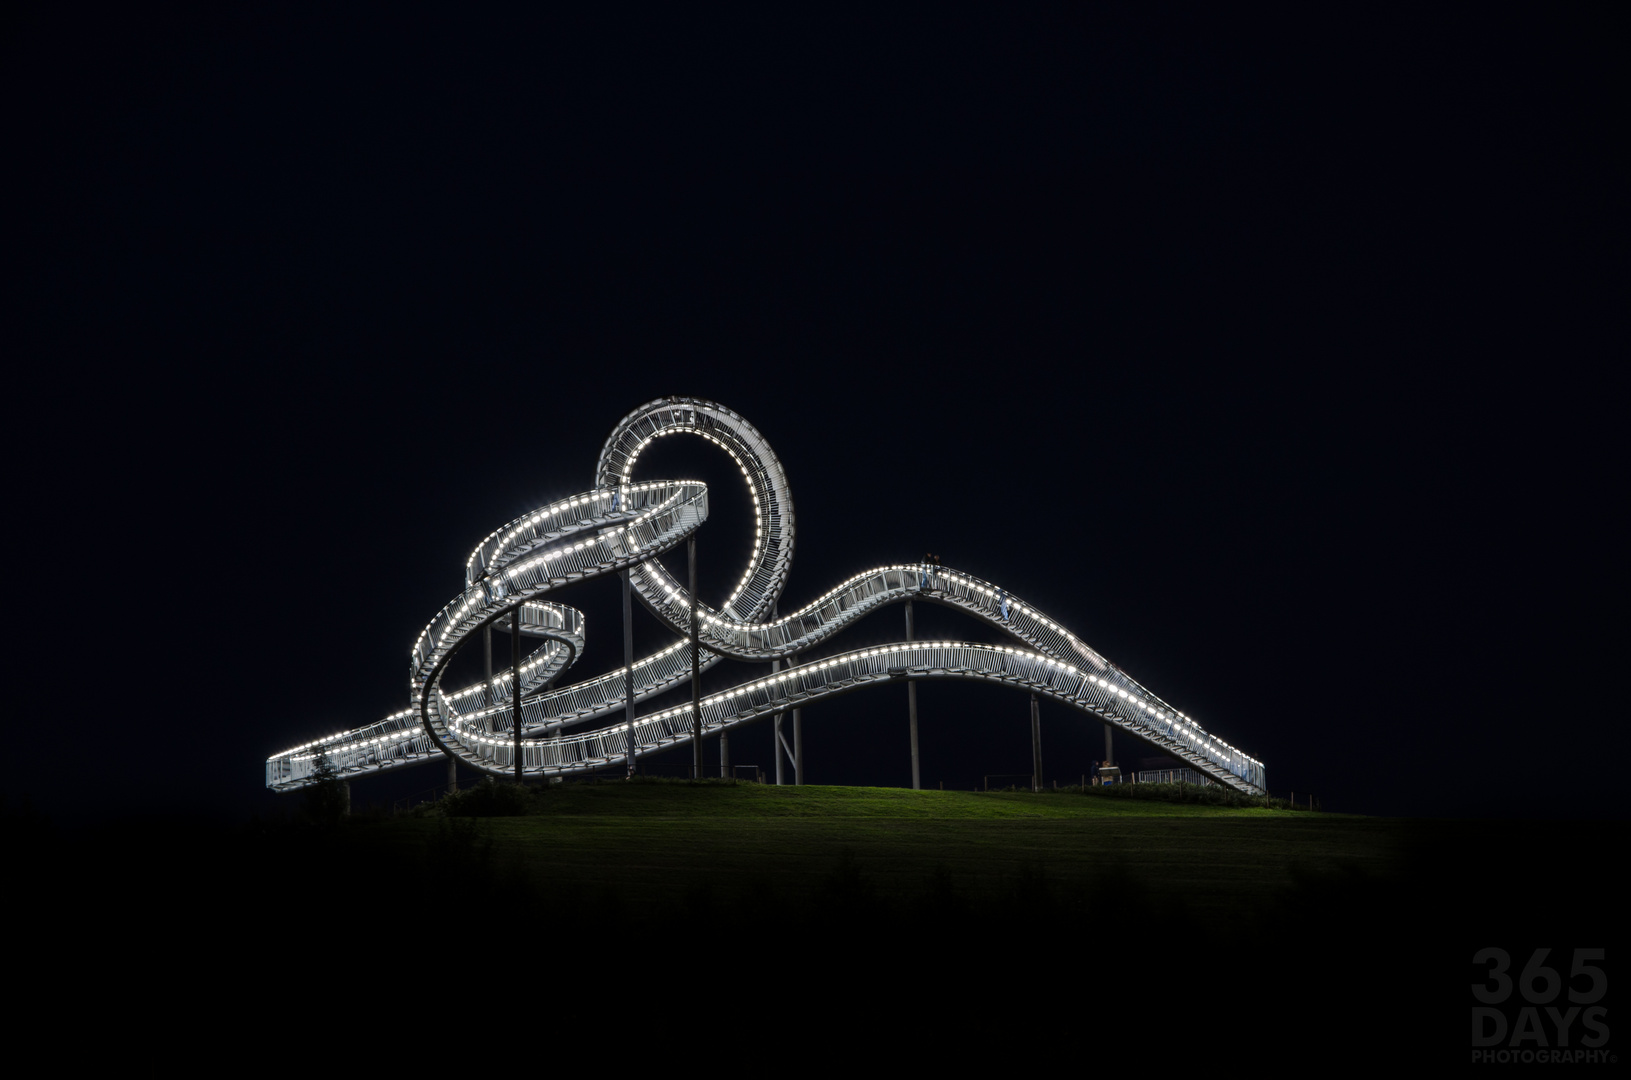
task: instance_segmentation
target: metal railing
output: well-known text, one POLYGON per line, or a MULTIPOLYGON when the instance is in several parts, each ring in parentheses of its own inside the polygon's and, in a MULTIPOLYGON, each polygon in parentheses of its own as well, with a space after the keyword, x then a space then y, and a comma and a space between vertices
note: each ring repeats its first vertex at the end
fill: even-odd
POLYGON ((1171 769, 1167 770, 1150 770, 1140 771, 1135 774, 1136 783, 1182 783, 1202 786, 1214 784, 1213 780, 1192 769, 1171 769))
POLYGON ((467 558, 464 590, 433 617, 412 647, 410 665, 411 707, 373 725, 274 754, 266 763, 267 786, 286 791, 309 784, 322 754, 344 775, 411 764, 450 754, 483 773, 514 773, 513 677, 509 669, 452 693, 442 689, 441 676, 457 650, 485 627, 504 624, 519 609, 522 635, 550 636, 521 663, 521 771, 540 776, 593 771, 693 739, 690 704, 627 720, 628 690, 623 669, 567 687, 543 690, 582 649, 582 613, 542 598, 562 584, 626 571, 644 604, 683 639, 634 663, 632 694, 635 705, 684 683, 691 676, 691 596, 655 557, 690 538, 708 516, 707 486, 695 481, 631 482, 632 468, 652 440, 682 433, 701 436, 724 448, 743 472, 754 507, 756 540, 746 569, 721 609, 698 603, 699 671, 727 657, 751 661, 788 660, 829 639, 882 605, 917 599, 953 606, 998 628, 1022 647, 917 641, 858 650, 803 664, 702 699, 703 736, 893 679, 951 678, 1008 684, 1050 698, 1121 729, 1183 762, 1199 776, 1243 791, 1265 791, 1264 765, 1201 728, 1033 606, 994 584, 955 570, 926 564, 889 565, 859 573, 796 612, 766 620, 787 580, 793 545, 793 513, 783 467, 757 429, 728 408, 699 399, 667 397, 641 407, 623 419, 602 448, 595 489, 550 504, 489 534, 467 558), (566 729, 614 715, 622 721, 584 733, 566 729))

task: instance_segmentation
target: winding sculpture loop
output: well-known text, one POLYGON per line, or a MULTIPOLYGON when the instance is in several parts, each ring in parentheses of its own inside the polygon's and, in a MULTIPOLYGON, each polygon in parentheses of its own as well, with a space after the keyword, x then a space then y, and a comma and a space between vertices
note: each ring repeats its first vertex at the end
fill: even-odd
POLYGON ((280 752, 266 760, 266 786, 285 792, 313 784, 322 756, 343 776, 453 757, 491 775, 515 773, 512 694, 522 694, 521 773, 542 776, 595 771, 692 740, 691 703, 627 720, 624 669, 562 688, 548 689, 584 647, 584 618, 576 609, 543 598, 561 584, 627 571, 644 605, 681 635, 680 641, 633 664, 635 703, 672 689, 691 678, 690 595, 655 558, 694 534, 708 516, 708 489, 696 481, 632 482, 638 456, 655 439, 684 432, 720 445, 740 468, 752 497, 756 533, 748 566, 721 609, 698 605, 702 670, 727 657, 748 661, 791 660, 883 605, 917 598, 957 607, 1006 631, 1020 647, 918 640, 830 655, 703 698, 701 705, 703 736, 870 685, 902 678, 958 678, 1002 683, 1062 702, 1160 749, 1220 784, 1253 794, 1265 791, 1264 765, 1220 740, 1165 703, 1031 605, 971 575, 928 564, 890 565, 860 573, 789 616, 771 615, 789 575, 794 538, 793 510, 784 470, 761 433, 741 416, 716 402, 672 396, 645 404, 623 418, 601 449, 594 489, 550 504, 485 537, 466 561, 465 589, 432 618, 412 646, 409 675, 412 706, 371 725, 280 752), (518 667, 449 693, 440 684, 455 651, 489 625, 507 629, 517 617, 521 635, 543 640, 518 667), (618 722, 576 734, 566 729, 613 715, 618 722))

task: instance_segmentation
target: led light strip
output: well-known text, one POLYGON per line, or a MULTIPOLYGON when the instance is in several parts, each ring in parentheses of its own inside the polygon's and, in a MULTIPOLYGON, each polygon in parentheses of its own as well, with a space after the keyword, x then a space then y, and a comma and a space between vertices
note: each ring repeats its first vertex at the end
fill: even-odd
MULTIPOLYGON (((879 606, 916 598, 954 606, 992 623, 1028 647, 1023 649, 947 642, 913 642, 840 654, 710 696, 703 703, 705 734, 890 678, 909 659, 909 677, 974 679, 1021 685, 1121 727, 1225 784, 1247 791, 1265 790, 1263 763, 1203 730, 1194 719, 1169 706, 1029 603, 967 573, 921 564, 895 564, 859 573, 794 613, 765 622, 789 576, 794 536, 792 504, 784 470, 762 435, 740 415, 712 401, 674 396, 649 403, 625 416, 601 449, 595 489, 551 504, 488 534, 466 561, 466 588, 427 624, 411 650, 410 689, 415 706, 368 727, 308 742, 267 759, 267 786, 286 791, 309 785, 321 753, 345 774, 370 771, 453 755, 481 772, 513 774, 513 734, 494 726, 513 715, 511 671, 494 674, 491 704, 486 681, 445 693, 440 679, 454 653, 477 631, 519 608, 523 633, 564 635, 574 649, 549 639, 521 665, 523 773, 541 775, 588 771, 626 760, 630 749, 623 670, 527 697, 558 675, 570 651, 582 652, 583 616, 573 608, 539 599, 561 584, 628 570, 643 603, 682 636, 687 635, 692 598, 655 557, 687 539, 707 517, 707 487, 696 481, 631 482, 633 467, 650 442, 677 434, 695 434, 725 449, 747 482, 754 509, 754 542, 748 565, 721 610, 697 604, 703 669, 725 656, 753 661, 791 658, 823 642, 879 606), (593 731, 569 734, 562 729, 617 713, 620 722, 593 731)), ((634 669, 636 702, 672 689, 690 678, 690 646, 685 639, 638 661, 634 669)), ((690 741, 689 705, 637 718, 631 737, 636 754, 690 741)))

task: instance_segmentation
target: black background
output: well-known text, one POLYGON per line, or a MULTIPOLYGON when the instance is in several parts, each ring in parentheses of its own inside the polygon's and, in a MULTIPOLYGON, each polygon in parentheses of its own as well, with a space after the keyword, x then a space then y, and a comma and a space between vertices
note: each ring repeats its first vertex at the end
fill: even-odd
MULTIPOLYGON (((17 577, 6 790, 61 820, 171 810, 233 822, 286 807, 262 788, 266 755, 404 706, 408 644, 459 585, 464 556, 490 529, 589 484, 600 444, 625 412, 663 393, 715 398, 758 425, 787 466, 799 531, 785 611, 860 570, 930 552, 1035 604, 1207 728, 1266 762, 1272 792, 1317 795, 1328 809, 1383 815, 1623 817, 1617 530, 1624 177, 1614 26, 1578 12, 1180 20, 1097 14, 845 16, 819 11, 712 22, 637 13, 607 20, 430 13, 401 7, 106 10, 68 5, 12 13, 5 39, 11 564, 17 577)), ((922 690, 924 782, 973 788, 986 773, 1028 773, 1027 702, 1017 695, 939 683, 922 690)), ((904 691, 854 695, 805 714, 811 782, 908 784, 904 691)), ((716 477, 714 518, 700 536, 705 600, 739 575, 747 516, 719 451, 680 439, 645 458, 640 475, 716 477)), ((1044 704, 1048 777, 1073 782, 1099 750, 1098 732, 1044 704)), ((617 662, 617 588, 610 581, 570 590, 591 621, 586 675, 617 662)), ((444 779, 433 767, 357 781, 354 798, 384 803, 444 779)), ((948 612, 920 612, 921 635, 984 640, 982 629, 948 612)), ((895 607, 851 630, 835 649, 901 637, 895 607)), ((736 761, 772 765, 763 724, 732 741, 736 761)), ((760 671, 727 663, 708 677, 718 687, 760 671)), ((642 641, 664 640, 642 611, 642 641)))

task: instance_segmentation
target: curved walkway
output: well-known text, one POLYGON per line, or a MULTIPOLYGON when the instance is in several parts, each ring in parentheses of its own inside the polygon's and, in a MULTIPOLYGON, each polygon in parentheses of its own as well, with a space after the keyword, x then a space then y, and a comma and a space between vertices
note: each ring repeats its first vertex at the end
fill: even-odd
POLYGON ((654 557, 686 541, 707 518, 707 486, 693 481, 631 482, 640 453, 657 438, 690 433, 719 444, 737 464, 751 493, 755 519, 754 547, 747 567, 721 609, 698 604, 699 669, 726 657, 749 661, 792 660, 881 606, 914 599, 951 605, 1002 629, 1018 647, 916 641, 837 654, 705 697, 701 707, 703 736, 877 683, 899 679, 948 678, 1001 683, 1051 698, 1117 727, 1228 786, 1257 794, 1265 790, 1264 764, 1225 743, 1147 690, 1032 605, 972 575, 924 564, 878 567, 855 576, 786 617, 770 616, 788 577, 794 540, 793 508, 782 466, 759 431, 732 410, 705 400, 672 396, 649 403, 625 416, 601 449, 594 489, 550 504, 489 534, 466 560, 466 588, 435 615, 413 644, 410 666, 411 707, 369 726, 282 751, 266 760, 267 787, 287 791, 310 785, 322 755, 344 776, 453 757, 482 772, 514 775, 513 693, 522 694, 522 773, 538 776, 593 771, 692 740, 692 706, 688 703, 627 722, 624 669, 562 688, 549 687, 583 649, 583 616, 575 609, 544 598, 562 584, 627 571, 644 604, 683 639, 633 664, 635 703, 683 685, 691 676, 690 594, 654 557), (521 636, 542 640, 518 667, 451 692, 442 687, 442 675, 455 653, 488 626, 506 629, 518 611, 521 636), (567 729, 616 715, 618 721, 586 732, 567 729))

